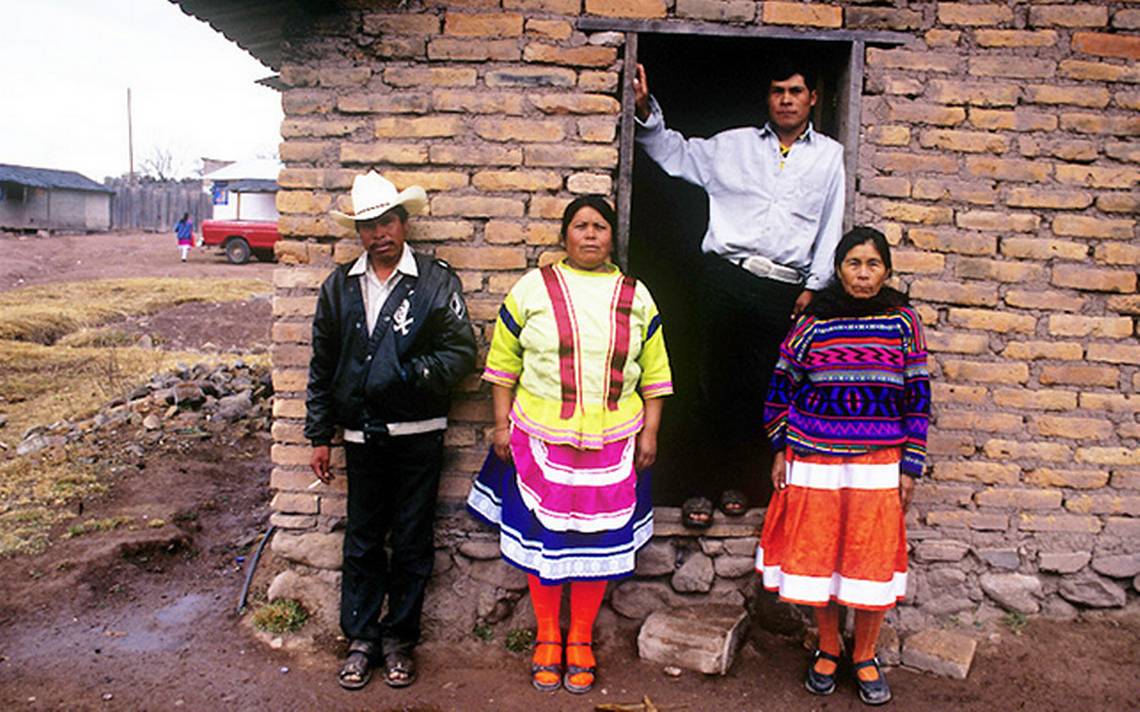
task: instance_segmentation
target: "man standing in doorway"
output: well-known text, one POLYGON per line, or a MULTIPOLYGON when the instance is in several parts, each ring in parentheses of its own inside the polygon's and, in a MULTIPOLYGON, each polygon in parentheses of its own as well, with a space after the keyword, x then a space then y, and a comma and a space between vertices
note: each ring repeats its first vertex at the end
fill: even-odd
POLYGON ((433 523, 451 389, 474 368, 476 349, 459 279, 446 263, 413 252, 406 243, 408 217, 426 205, 426 192, 416 185, 399 193, 391 182, 373 171, 355 178, 351 193, 353 213, 331 212, 336 222, 355 228, 364 248, 364 255, 334 270, 321 287, 313 323, 304 435, 312 442, 311 468, 322 482, 331 482, 330 445, 338 428, 343 429, 347 476, 347 520, 344 537, 340 622, 350 650, 337 675, 340 686, 358 690, 369 682, 372 666, 383 662, 385 683, 395 688, 409 685, 415 680, 414 646, 418 642, 422 605, 434 558, 433 523), (389 534, 392 554, 390 563, 384 545, 389 534), (379 618, 387 597, 387 614, 379 618))
POLYGON ((845 194, 843 146, 814 130, 809 117, 818 100, 815 70, 801 62, 782 60, 771 68, 767 93, 768 122, 761 128, 751 127, 726 130, 707 139, 688 138, 666 127, 660 104, 650 94, 645 69, 639 63, 634 81, 637 122, 636 142, 668 174, 705 189, 709 200, 709 223, 701 245, 703 255, 698 284, 700 324, 703 341, 698 369, 700 416, 710 457, 707 470, 695 478, 682 511, 686 525, 701 528, 712 524, 712 497, 719 497, 720 510, 731 516, 743 515, 749 506, 741 485, 763 473, 743 471, 748 451, 767 447, 760 420, 766 389, 791 317, 799 314, 832 276, 832 255, 841 236, 845 194))

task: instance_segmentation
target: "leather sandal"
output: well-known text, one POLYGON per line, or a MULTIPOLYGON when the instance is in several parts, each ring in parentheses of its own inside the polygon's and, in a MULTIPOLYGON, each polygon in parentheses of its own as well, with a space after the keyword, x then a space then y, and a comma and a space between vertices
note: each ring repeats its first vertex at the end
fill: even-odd
POLYGON ((853 670, 858 687, 860 700, 867 705, 876 706, 890 702, 893 696, 876 656, 868 660, 853 663, 853 670), (868 667, 874 667, 878 673, 878 679, 871 681, 865 681, 857 675, 859 670, 868 667))
POLYGON ((384 681, 389 687, 396 688, 406 687, 414 683, 416 678, 415 662, 411 655, 400 651, 393 651, 385 654, 384 659, 384 681))
POLYGON ((748 507, 748 498, 741 490, 729 489, 723 492, 720 497, 719 508, 721 512, 730 517, 738 517, 743 516, 747 513, 748 507))
MULTIPOLYGON (((563 669, 561 663, 545 664, 540 664, 532 661, 531 670, 531 681, 533 686, 538 690, 542 692, 552 692, 558 690, 561 686, 563 669), (542 682, 536 677, 540 673, 552 673, 556 678, 554 682, 542 682)), ((536 652, 539 647, 546 645, 558 647, 561 653, 561 641, 536 641, 534 645, 536 652)))
POLYGON ((366 686, 370 680, 372 672, 370 658, 362 651, 356 650, 350 652, 339 668, 337 677, 338 685, 347 690, 358 690, 366 686))
MULTIPOLYGON (((575 665, 567 663, 566 672, 563 678, 563 686, 569 692, 575 694, 584 694, 589 692, 595 685, 597 678, 597 665, 587 667, 575 665), (591 681, 585 685, 579 685, 572 682, 572 678, 580 674, 587 674, 591 675, 591 681)), ((587 642, 568 642, 566 647, 577 646, 591 647, 593 643, 587 642)))
POLYGON ((704 497, 693 497, 684 501, 681 510, 683 527, 694 529, 707 529, 712 525, 713 511, 712 501, 704 497))
POLYGON ((805 681, 805 688, 813 694, 823 696, 832 694, 836 688, 836 677, 835 673, 825 675, 815 670, 815 664, 820 658, 833 662, 838 666, 841 658, 816 648, 809 664, 805 681))

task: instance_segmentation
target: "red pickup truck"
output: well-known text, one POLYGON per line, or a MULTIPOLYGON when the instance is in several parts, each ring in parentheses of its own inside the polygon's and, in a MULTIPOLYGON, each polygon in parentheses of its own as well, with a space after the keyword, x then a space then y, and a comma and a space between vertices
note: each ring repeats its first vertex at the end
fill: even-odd
POLYGON ((204 220, 201 225, 203 245, 221 248, 230 262, 234 264, 245 264, 252 255, 263 261, 272 260, 274 255, 273 246, 280 237, 276 221, 222 220, 204 220))

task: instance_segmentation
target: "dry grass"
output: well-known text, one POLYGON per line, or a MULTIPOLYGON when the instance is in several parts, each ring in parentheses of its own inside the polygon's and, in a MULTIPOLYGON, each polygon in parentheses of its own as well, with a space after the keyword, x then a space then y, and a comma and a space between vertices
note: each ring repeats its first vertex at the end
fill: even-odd
POLYGON ((128 316, 146 314, 187 302, 219 302, 239 300, 271 291, 271 285, 263 280, 212 278, 187 279, 173 278, 129 278, 42 285, 0 293, 0 339, 52 344, 65 335, 86 328, 93 328, 128 316))

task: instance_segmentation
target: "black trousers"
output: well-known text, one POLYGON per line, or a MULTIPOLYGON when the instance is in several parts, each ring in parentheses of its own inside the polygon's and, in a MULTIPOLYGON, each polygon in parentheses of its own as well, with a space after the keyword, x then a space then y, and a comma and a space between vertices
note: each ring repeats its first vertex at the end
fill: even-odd
POLYGON ((690 488, 694 495, 701 494, 715 500, 724 489, 741 489, 755 497, 759 490, 769 489, 767 472, 761 463, 770 461, 769 447, 763 426, 763 407, 770 378, 778 357, 779 347, 792 325, 791 311, 804 286, 759 277, 720 257, 704 255, 699 287, 699 315, 702 334, 698 367, 698 418, 708 457, 701 469, 702 476, 690 488))
POLYGON ((443 430, 421 434, 392 437, 370 438, 366 444, 346 443, 348 483, 347 520, 343 549, 341 604, 341 627, 347 639, 376 643, 384 652, 409 651, 418 643, 424 596, 433 565, 433 526, 443 449, 443 430), (385 538, 390 535, 391 561, 385 550, 385 538), (388 612, 379 619, 386 597, 388 612))

